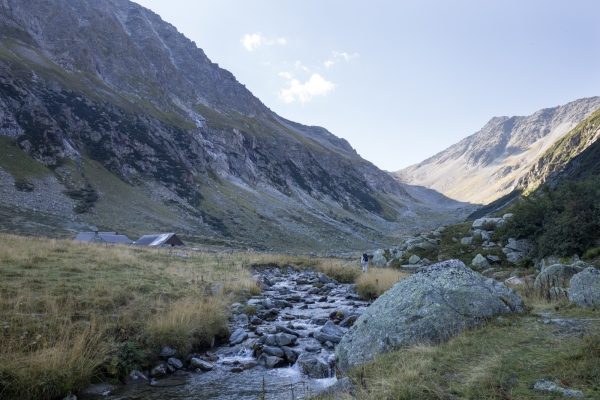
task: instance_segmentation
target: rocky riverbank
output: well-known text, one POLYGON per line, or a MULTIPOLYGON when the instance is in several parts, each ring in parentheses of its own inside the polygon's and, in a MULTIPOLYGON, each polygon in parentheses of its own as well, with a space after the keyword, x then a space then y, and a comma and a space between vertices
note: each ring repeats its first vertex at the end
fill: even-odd
POLYGON ((135 371, 125 386, 104 385, 91 387, 78 395, 77 399, 109 399, 144 398, 148 399, 171 398, 185 399, 200 398, 255 399, 264 392, 266 399, 299 398, 318 393, 335 383, 335 363, 334 347, 362 313, 368 305, 352 289, 352 284, 341 284, 324 274, 308 270, 299 272, 290 266, 280 268, 268 267, 258 268, 255 278, 260 281, 263 290, 260 296, 253 296, 243 303, 232 304, 231 333, 229 340, 201 353, 192 353, 184 359, 173 358, 177 349, 163 348, 160 355, 162 361, 149 371, 135 371))

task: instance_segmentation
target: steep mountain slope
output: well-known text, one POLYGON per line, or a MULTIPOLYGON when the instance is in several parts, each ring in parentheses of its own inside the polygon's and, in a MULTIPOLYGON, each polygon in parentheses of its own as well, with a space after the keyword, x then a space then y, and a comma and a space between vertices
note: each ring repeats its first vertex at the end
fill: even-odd
POLYGON ((497 117, 492 119, 478 132, 468 137, 444 151, 420 163, 397 172, 397 176, 405 183, 424 186, 436 190, 453 199, 475 203, 485 203, 493 201, 511 192, 540 156, 581 121, 600 108, 600 97, 593 97, 572 102, 562 106, 541 110, 528 117, 497 117))
POLYGON ((288 247, 300 249, 365 248, 365 241, 377 243, 412 229, 419 214, 437 222, 445 217, 411 197, 399 182, 364 159, 346 142, 322 128, 305 126, 283 119, 268 109, 228 72, 210 61, 202 50, 153 12, 127 0, 0 0, 0 133, 4 135, 0 155, 0 213, 9 217, 0 222, 0 229, 36 234, 43 233, 67 235, 78 229, 89 229, 90 224, 135 236, 153 231, 177 231, 194 238, 247 246, 288 247))

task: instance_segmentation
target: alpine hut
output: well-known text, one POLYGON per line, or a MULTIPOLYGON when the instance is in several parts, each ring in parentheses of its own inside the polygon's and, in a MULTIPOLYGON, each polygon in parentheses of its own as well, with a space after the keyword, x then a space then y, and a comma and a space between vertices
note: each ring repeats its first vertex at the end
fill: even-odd
POLYGON ((178 246, 185 247, 185 244, 177 237, 175 233, 165 233, 161 234, 157 234, 145 235, 139 238, 133 245, 140 246, 148 246, 171 247, 178 246))
POLYGON ((120 235, 116 232, 80 232, 73 240, 78 242, 99 243, 114 243, 129 244, 133 244, 133 241, 124 235, 120 235))

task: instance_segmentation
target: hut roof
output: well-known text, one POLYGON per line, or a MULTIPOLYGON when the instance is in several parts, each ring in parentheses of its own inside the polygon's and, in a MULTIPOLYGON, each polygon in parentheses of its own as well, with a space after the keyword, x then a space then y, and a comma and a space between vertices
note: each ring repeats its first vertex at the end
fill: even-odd
POLYGON ((175 233, 162 233, 164 234, 159 234, 145 235, 141 237, 134 243, 135 245, 158 246, 168 245, 177 246, 185 246, 183 242, 177 237, 175 233))
POLYGON ((80 232, 74 239, 74 241, 83 242, 89 242, 112 243, 118 243, 133 244, 133 241, 124 235, 120 235, 116 232, 80 232))

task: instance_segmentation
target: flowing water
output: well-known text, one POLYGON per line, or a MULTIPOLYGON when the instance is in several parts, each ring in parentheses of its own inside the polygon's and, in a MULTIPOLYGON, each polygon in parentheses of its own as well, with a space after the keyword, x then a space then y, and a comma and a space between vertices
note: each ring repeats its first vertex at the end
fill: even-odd
POLYGON ((316 340, 312 335, 320 331, 325 322, 337 318, 336 322, 347 326, 342 319, 360 315, 368 304, 360 299, 351 289, 350 285, 329 282, 327 277, 319 276, 311 271, 298 272, 288 269, 282 272, 278 269, 265 269, 256 277, 268 285, 261 295, 248 300, 247 304, 256 306, 259 313, 276 309, 278 314, 272 321, 250 324, 245 316, 238 316, 232 327, 232 331, 242 326, 250 337, 236 346, 223 345, 210 349, 211 354, 218 357, 213 370, 208 372, 180 371, 166 377, 138 384, 117 386, 99 385, 77 395, 78 400, 88 400, 179 399, 183 400, 202 399, 242 400, 251 399, 300 399, 314 396, 336 382, 333 372, 334 348, 316 340), (252 349, 261 336, 275 333, 283 327, 296 333, 299 337, 293 349, 297 354, 311 353, 329 365, 329 377, 318 379, 312 378, 303 372, 298 364, 287 364, 279 368, 267 368, 260 365, 240 372, 231 371, 255 360, 252 349))

